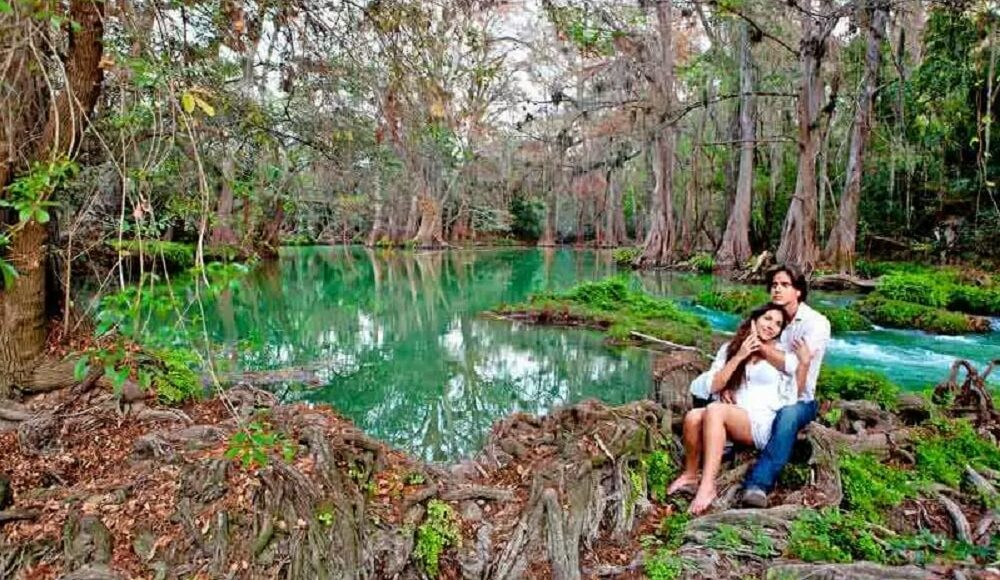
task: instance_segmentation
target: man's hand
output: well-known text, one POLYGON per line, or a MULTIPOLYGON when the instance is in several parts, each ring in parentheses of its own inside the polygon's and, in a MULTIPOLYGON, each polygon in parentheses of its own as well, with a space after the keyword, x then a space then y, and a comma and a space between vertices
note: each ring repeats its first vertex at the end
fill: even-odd
POLYGON ((811 363, 813 353, 809 347, 808 344, 804 338, 799 338, 794 341, 793 346, 796 355, 799 360, 799 364, 807 366, 811 363))

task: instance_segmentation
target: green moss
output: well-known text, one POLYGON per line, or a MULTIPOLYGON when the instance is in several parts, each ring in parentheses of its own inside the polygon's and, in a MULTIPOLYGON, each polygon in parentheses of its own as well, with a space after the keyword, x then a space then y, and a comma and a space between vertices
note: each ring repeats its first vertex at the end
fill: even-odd
POLYGON ((681 577, 684 571, 684 560, 673 550, 663 548, 659 548, 654 550, 647 550, 643 565, 646 577, 652 580, 674 580, 681 577))
POLYGON ((720 290, 707 290, 700 293, 695 297, 695 303, 708 308, 738 315, 746 315, 755 308, 769 301, 769 294, 760 288, 752 287, 720 290))
POLYGON ((440 573, 440 556, 447 547, 459 545, 461 540, 459 527, 453 509, 448 504, 436 499, 428 501, 427 515, 424 521, 417 529, 415 542, 414 555, 430 578, 435 578, 440 573))
POLYGON ((601 281, 583 283, 563 293, 545 293, 533 296, 527 303, 501 307, 499 312, 532 312, 543 318, 556 314, 562 314, 606 328, 610 337, 620 340, 632 340, 631 332, 636 331, 676 343, 707 348, 711 343, 711 331, 707 322, 694 314, 682 311, 678 305, 669 299, 657 298, 630 287, 628 281, 622 277, 612 277, 601 281))
MULTIPOLYGON (((114 240, 107 243, 110 248, 116 252, 121 251, 123 255, 130 257, 144 256, 148 260, 158 265, 164 260, 169 270, 181 270, 193 267, 195 263, 196 249, 195 244, 190 243, 156 240, 124 240, 114 240)), ((241 254, 237 248, 225 246, 204 248, 204 261, 209 262, 229 262, 235 260, 241 254)))
POLYGON ((683 540, 687 525, 690 520, 690 516, 686 511, 678 510, 663 518, 658 531, 658 535, 665 546, 672 549, 678 548, 683 544, 683 540))
POLYGON ((882 514, 888 509, 897 505, 906 498, 915 497, 918 485, 912 472, 885 465, 880 459, 870 454, 841 456, 839 465, 844 495, 843 506, 868 522, 882 523, 882 514))
POLYGON ((886 299, 875 293, 862 300, 853 304, 853 308, 874 323, 890 327, 905 328, 913 328, 941 334, 960 334, 981 331, 974 319, 967 315, 909 302, 886 299))
POLYGON ((958 487, 962 481, 965 465, 1000 470, 1000 448, 978 435, 970 423, 964 420, 939 420, 934 422, 931 434, 916 444, 915 452, 917 472, 925 479, 940 482, 953 487, 958 487))
POLYGON ((869 370, 858 370, 844 367, 822 366, 817 383, 817 398, 828 401, 849 400, 868 400, 876 402, 883 408, 893 408, 895 404, 900 391, 900 387, 887 378, 884 374, 869 370))
POLYGON ((858 560, 864 560, 882 563, 886 561, 886 552, 873 535, 870 524, 858 516, 842 511, 837 508, 826 508, 820 511, 806 511, 792 523, 787 551, 790 556, 809 562, 820 561, 846 563, 858 560))

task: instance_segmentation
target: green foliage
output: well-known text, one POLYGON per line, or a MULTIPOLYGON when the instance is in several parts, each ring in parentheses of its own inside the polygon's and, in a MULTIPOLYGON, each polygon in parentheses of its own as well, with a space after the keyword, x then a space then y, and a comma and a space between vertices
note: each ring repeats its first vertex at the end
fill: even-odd
POLYGON ((679 548, 682 545, 687 525, 690 520, 690 515, 685 511, 677 510, 662 519, 657 534, 666 548, 673 549, 679 548))
POLYGON ((636 331, 659 338, 688 345, 707 345, 711 336, 709 325, 704 319, 680 309, 678 305, 669 299, 657 298, 632 288, 627 278, 623 276, 614 276, 601 281, 583 283, 564 293, 546 293, 533 296, 527 305, 513 305, 508 310, 526 309, 543 313, 558 310, 571 311, 577 316, 607 327, 609 336, 618 340, 632 340, 631 332, 636 331))
POLYGON ((755 308, 768 302, 770 298, 768 293, 758 287, 744 287, 740 288, 717 290, 707 290, 700 293, 695 297, 695 303, 707 308, 744 316, 755 308))
POLYGON ((798 489, 810 482, 811 470, 808 465, 801 463, 789 463, 780 471, 778 482, 781 487, 787 489, 798 489))
POLYGON ((644 461, 647 484, 650 496, 657 501, 663 501, 666 497, 666 491, 669 484, 676 472, 677 468, 670 454, 663 450, 655 450, 646 457, 644 461))
POLYGON ((451 546, 459 546, 461 541, 460 530, 453 509, 446 503, 436 499, 428 501, 427 515, 423 523, 417 528, 414 555, 427 575, 432 578, 436 578, 439 573, 440 557, 444 550, 451 546))
POLYGON ((962 480, 965 465, 1000 470, 1000 448, 978 435, 972 425, 967 420, 939 420, 934 422, 931 434, 918 442, 915 449, 917 471, 924 478, 958 488, 962 480))
POLYGON ((191 268, 195 261, 195 248, 193 244, 168 241, 154 240, 113 240, 106 243, 116 252, 120 252, 125 256, 138 256, 143 255, 158 264, 161 259, 167 263, 168 268, 175 269, 191 268))
POLYGON ((422 485, 426 482, 426 478, 421 472, 417 471, 413 471, 408 473, 404 476, 403 481, 405 485, 422 485))
POLYGON ((841 456, 839 465, 844 494, 843 506, 865 520, 878 523, 882 521, 882 515, 887 509, 895 506, 905 499, 915 496, 917 491, 913 473, 886 465, 878 458, 870 454, 841 456))
POLYGON ((874 294, 853 304, 853 308, 874 323, 891 327, 920 329, 928 332, 944 334, 962 334, 980 330, 969 316, 964 314, 902 301, 890 300, 874 294))
POLYGON ((15 267, 3 258, 3 253, 10 242, 9 237, 4 234, 0 233, 0 283, 0 290, 11 288, 18 275, 15 267))
POLYGON ((821 369, 817 384, 817 398, 821 400, 833 401, 844 400, 868 400, 878 403, 882 408, 889 409, 894 408, 901 388, 883 374, 875 371, 825 365, 821 369))
POLYGON ((882 562, 886 561, 886 553, 873 534, 870 525, 860 517, 834 508, 825 508, 819 511, 806 511, 792 523, 787 551, 790 556, 809 562, 822 561, 844 563, 860 560, 882 562))
POLYGON ((962 561, 975 560, 981 563, 997 562, 999 537, 995 536, 992 545, 978 546, 934 534, 928 530, 924 529, 917 534, 896 536, 885 539, 890 551, 890 563, 901 565, 912 562, 921 565, 929 564, 941 560, 961 562, 962 561))
POLYGON ((860 331, 872 330, 872 324, 855 310, 849 308, 841 307, 814 306, 817 311, 825 316, 829 321, 831 325, 831 332, 835 334, 843 332, 860 331))
POLYGON ((510 231, 517 239, 532 241, 537 240, 542 235, 544 223, 546 216, 546 207, 543 201, 537 198, 518 195, 514 195, 511 200, 509 210, 512 220, 510 231))
POLYGON ((30 170, 13 181, 7 188, 9 199, 0 199, 0 207, 7 207, 16 211, 20 225, 33 221, 44 224, 50 220, 49 210, 59 204, 48 199, 58 189, 62 187, 77 174, 79 168, 75 162, 64 159, 50 162, 33 164, 30 170))
POLYGON ((681 577, 684 571, 685 560, 673 550, 660 547, 653 550, 647 549, 643 565, 646 577, 652 580, 675 580, 681 577))
POLYGON ((880 281, 877 288, 877 293, 887 299, 912 303, 941 308, 948 305, 952 284, 950 279, 938 276, 926 274, 895 273, 885 275, 880 281))
POLYGON ((291 441, 282 433, 274 430, 272 425, 265 419, 259 419, 249 423, 229 437, 225 454, 226 459, 238 460, 245 469, 266 466, 272 453, 278 453, 285 462, 292 462, 298 450, 297 444, 291 441))
POLYGON ((699 272, 707 274, 711 274, 715 267, 715 260, 713 254, 706 252, 701 252, 696 254, 689 259, 690 264, 699 272))
POLYGON ((630 266, 641 253, 643 249, 635 247, 621 247, 623 248, 618 248, 612 251, 612 258, 617 265, 621 266, 630 266))
POLYGON ((194 351, 188 348, 165 348, 161 349, 146 349, 144 360, 140 359, 141 366, 139 372, 141 378, 147 372, 149 377, 148 382, 155 388, 158 399, 164 404, 177 405, 201 398, 203 391, 202 381, 196 370, 200 365, 200 359, 194 351))

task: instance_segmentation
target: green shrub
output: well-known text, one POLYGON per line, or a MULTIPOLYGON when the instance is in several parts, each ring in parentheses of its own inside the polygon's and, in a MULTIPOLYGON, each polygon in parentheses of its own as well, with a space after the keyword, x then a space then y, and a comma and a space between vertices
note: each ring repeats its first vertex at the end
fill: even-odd
POLYGON ((630 266, 641 253, 641 248, 633 247, 624 247, 613 250, 612 257, 615 263, 621 266, 630 266))
POLYGON ((461 539, 460 532, 454 511, 447 503, 433 498, 428 502, 426 519, 416 530, 414 555, 429 577, 434 578, 440 573, 440 556, 447 547, 459 545, 461 539))
POLYGON ((906 498, 913 497, 916 493, 916 485, 913 473, 885 465, 880 459, 871 454, 849 455, 840 456, 840 470, 844 495, 843 506, 867 521, 878 523, 882 521, 882 515, 887 509, 897 505, 906 498))
POLYGON ((866 560, 880 563, 886 561, 886 552, 872 534, 870 525, 861 518, 853 514, 842 512, 837 508, 825 508, 819 511, 806 511, 792 523, 787 551, 790 556, 809 562, 823 561, 828 562, 847 563, 856 560, 866 560))
POLYGON ((271 452, 278 452, 284 461, 289 462, 293 460, 298 450, 297 445, 286 437, 283 433, 274 430, 271 424, 264 419, 253 421, 234 433, 227 442, 227 449, 224 455, 226 458, 239 461, 245 469, 267 466, 271 452))
POLYGON ((690 520, 690 515, 684 511, 678 510, 664 517, 661 521, 657 534, 661 539, 664 546, 670 549, 674 549, 678 548, 682 545, 687 525, 690 520))
POLYGON ((666 491, 669 484, 676 473, 677 469, 669 453, 662 450, 655 450, 644 461, 646 472, 648 490, 651 497, 657 501, 663 501, 666 497, 666 491))
POLYGON ((715 261, 714 256, 710 253, 704 252, 700 252, 691 257, 689 261, 692 266, 699 272, 709 274, 713 273, 715 266, 715 261))
POLYGON ((923 478, 943 483, 953 487, 958 487, 962 481, 965 465, 1000 470, 1000 448, 978 435, 970 423, 965 420, 939 420, 934 423, 932 434, 918 442, 915 449, 917 471, 923 478))
POLYGON ((967 285, 954 286, 950 295, 947 307, 952 310, 974 314, 990 316, 1000 315, 1000 287, 983 287, 967 285))
POLYGON ((159 264, 161 259, 165 261, 169 267, 179 269, 189 268, 194 265, 195 257, 195 248, 193 244, 158 240, 126 240, 114 240, 107 243, 115 252, 119 251, 126 256, 136 256, 143 255, 155 263, 159 264))
POLYGON ((828 319, 831 325, 831 333, 837 333, 855 331, 866 331, 872 329, 872 324, 863 316, 856 311, 846 307, 838 307, 814 306, 814 308, 828 319))
POLYGON ((987 330, 978 326, 972 318, 964 314, 926 306, 914 303, 885 299, 875 293, 862 300, 854 303, 853 308, 874 323, 890 327, 919 329, 934 333, 947 334, 960 334, 987 330))
POLYGON ((932 274, 893 273, 885 275, 878 283, 877 293, 883 297, 889 299, 941 308, 948 304, 952 286, 952 280, 948 277, 932 274))
POLYGON ((754 287, 719 290, 707 290, 700 293, 695 297, 695 303, 708 308, 734 314, 745 315, 755 308, 768 302, 770 298, 768 293, 762 289, 754 287))
POLYGON ((858 370, 844 367, 822 366, 817 382, 817 398, 821 400, 833 401, 844 400, 868 400, 876 402, 883 408, 890 409, 894 407, 900 391, 900 387, 887 378, 884 374, 869 370, 858 370))
POLYGON ((684 571, 684 559, 675 553, 675 551, 667 548, 659 547, 654 550, 647 548, 643 565, 646 577, 652 580, 675 580, 681 577, 684 571))
POLYGON ((512 234, 519 239, 526 240, 536 240, 542 235, 544 223, 546 216, 546 207, 544 202, 539 199, 522 195, 514 195, 511 200, 509 208, 512 221, 510 229, 512 234))
POLYGON ((200 360, 195 352, 187 348, 166 348, 162 349, 145 349, 148 355, 147 364, 140 367, 140 377, 146 368, 150 374, 150 384, 155 389, 160 402, 170 405, 178 405, 188 401, 200 399, 204 390, 201 378, 196 370, 200 365, 200 360))

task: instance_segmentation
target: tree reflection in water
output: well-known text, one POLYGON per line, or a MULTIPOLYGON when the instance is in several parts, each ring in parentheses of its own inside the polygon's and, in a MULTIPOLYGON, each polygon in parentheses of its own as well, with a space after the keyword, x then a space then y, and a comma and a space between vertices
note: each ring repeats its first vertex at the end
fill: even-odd
POLYGON ((286 399, 328 403, 374 435, 429 460, 444 461, 475 452, 495 420, 516 410, 542 414, 553 407, 592 397, 615 403, 643 397, 651 381, 649 354, 638 350, 608 348, 599 333, 517 325, 479 317, 479 313, 500 303, 519 301, 537 290, 567 288, 582 279, 596 279, 615 272, 606 254, 557 250, 458 251, 425 253, 371 251, 359 248, 312 248, 287 251, 279 261, 261 266, 232 293, 224 293, 209 312, 208 328, 213 339, 225 343, 242 370, 270 370, 309 365, 324 383, 317 387, 281 389, 286 399))

